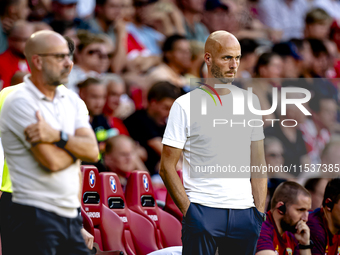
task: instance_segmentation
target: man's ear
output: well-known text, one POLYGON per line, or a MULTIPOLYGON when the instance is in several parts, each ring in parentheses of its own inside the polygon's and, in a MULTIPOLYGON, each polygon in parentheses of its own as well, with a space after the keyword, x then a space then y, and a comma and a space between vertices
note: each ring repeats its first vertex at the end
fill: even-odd
POLYGON ((37 70, 41 71, 42 69, 43 62, 42 64, 42 57, 41 59, 38 55, 34 55, 31 57, 31 61, 33 65, 37 70))
POLYGON ((204 55, 204 59, 206 64, 208 65, 206 66, 210 66, 212 63, 212 58, 210 53, 206 52, 204 55))
POLYGON ((284 202, 281 201, 277 203, 276 208, 278 211, 280 215, 284 215, 286 211, 286 206, 284 202))

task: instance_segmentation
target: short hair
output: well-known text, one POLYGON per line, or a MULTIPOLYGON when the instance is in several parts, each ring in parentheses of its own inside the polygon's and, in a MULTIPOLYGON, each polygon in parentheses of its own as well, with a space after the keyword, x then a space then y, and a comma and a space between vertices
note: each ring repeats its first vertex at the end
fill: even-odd
POLYGON ((8 11, 8 7, 14 5, 18 4, 20 0, 0 0, 0 16, 4 16, 7 12, 8 11))
POLYGON ((67 36, 64 36, 64 37, 67 42, 70 53, 73 55, 75 50, 75 45, 73 40, 67 36))
POLYGON ((106 4, 107 0, 96 0, 96 5, 98 6, 102 6, 106 4))
POLYGON ((322 53, 326 54, 328 57, 329 53, 325 45, 322 41, 323 40, 309 38, 308 41, 311 47, 313 54, 315 57, 319 57, 322 53))
POLYGON ((320 8, 316 8, 311 10, 306 14, 305 22, 307 25, 319 23, 322 23, 326 21, 330 21, 332 19, 329 15, 324 9, 320 8))
POLYGON ((294 39, 290 39, 289 42, 293 43, 296 47, 298 51, 302 51, 304 48, 304 44, 306 41, 305 39, 301 39, 293 38, 294 39))
POLYGON ((304 188, 304 187, 297 183, 292 181, 287 181, 282 183, 278 186, 274 192, 271 202, 271 209, 274 209, 278 202, 282 201, 286 206, 296 203, 298 196, 298 195, 302 194, 302 195, 310 197, 311 196, 307 189, 304 188))
POLYGON ((166 98, 168 98, 177 99, 181 94, 181 92, 179 88, 172 84, 166 81, 160 81, 162 82, 158 82, 151 87, 148 93, 147 98, 149 102, 152 100, 160 101, 166 98))
POLYGON ((242 58, 250 54, 254 53, 256 49, 259 45, 258 44, 255 40, 246 38, 240 40, 239 41, 241 48, 241 54, 242 52, 241 58, 242 58))
POLYGON ((260 67, 269 65, 273 57, 278 56, 279 58, 279 55, 273 52, 265 52, 259 57, 254 70, 256 75, 259 75, 259 71, 260 67))
MULTIPOLYGON (((318 93, 315 93, 315 94, 311 99, 309 102, 309 107, 312 111, 316 113, 320 112, 321 108, 321 101, 327 99, 334 100, 334 98, 330 95, 326 95, 318 93)), ((318 85, 322 85, 324 84, 320 84, 318 85)))
POLYGON ((311 178, 307 180, 304 186, 309 192, 313 192, 314 194, 316 187, 322 178, 311 178))
POLYGON ((326 203, 325 203, 328 198, 332 200, 333 203, 337 203, 339 201, 340 197, 340 178, 336 178, 329 181, 326 187, 322 204, 324 208, 326 205, 326 203))
POLYGON ((118 141, 122 139, 126 140, 134 144, 134 140, 130 137, 125 135, 116 135, 118 136, 114 136, 107 139, 105 143, 105 153, 106 155, 111 153, 114 149, 118 141))
POLYGON ((80 90, 81 89, 88 87, 90 85, 95 84, 93 85, 103 84, 100 79, 94 78, 95 77, 90 77, 88 78, 83 81, 78 83, 77 86, 80 90))
POLYGON ((79 30, 77 34, 77 36, 79 40, 78 51, 80 52, 89 45, 95 43, 105 43, 105 40, 99 35, 91 33, 85 30, 79 30))
POLYGON ((111 82, 118 84, 125 84, 124 80, 117 74, 112 73, 108 73, 104 75, 101 79, 104 84, 109 84, 111 82))
POLYGON ((183 35, 174 34, 174 35, 167 37, 163 44, 162 50, 163 52, 163 61, 166 63, 168 63, 168 61, 165 55, 166 55, 166 53, 173 50, 174 46, 175 43, 180 40, 187 40, 186 37, 182 36, 183 35))

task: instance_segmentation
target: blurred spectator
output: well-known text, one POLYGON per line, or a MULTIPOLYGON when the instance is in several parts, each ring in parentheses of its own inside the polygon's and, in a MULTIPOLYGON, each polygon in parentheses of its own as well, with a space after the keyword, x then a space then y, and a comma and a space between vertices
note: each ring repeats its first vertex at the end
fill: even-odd
MULTIPOLYGON (((281 87, 280 80, 281 76, 283 67, 282 58, 275 53, 264 53, 260 55, 255 66, 255 79, 250 80, 243 86, 248 87, 252 87, 253 93, 257 95, 259 99, 261 105, 261 109, 266 110, 271 108, 272 102, 272 91, 273 87, 281 87)), ((264 120, 267 119, 276 119, 274 113, 262 116, 264 120)), ((264 127, 270 125, 270 121, 264 121, 264 127)))
POLYGON ((124 188, 126 186, 127 180, 131 172, 135 170, 143 170, 147 171, 147 169, 143 163, 137 155, 136 146, 134 142, 130 137, 123 135, 119 135, 114 137, 109 138, 106 142, 104 159, 105 165, 107 170, 116 173, 118 176, 121 184, 124 188))
POLYGON ((313 6, 318 7, 324 10, 334 19, 340 19, 340 5, 339 1, 335 0, 314 0, 313 6))
POLYGON ((206 66, 204 60, 204 43, 197 41, 190 41, 191 59, 191 63, 190 68, 187 72, 185 76, 187 80, 186 84, 190 84, 190 78, 204 78, 207 76, 204 72, 204 67, 206 66))
MULTIPOLYGON (((310 160, 308 156, 306 146, 303 137, 302 133, 296 125, 296 121, 300 126, 306 121, 306 117, 296 105, 290 104, 286 106, 286 115, 280 115, 280 121, 274 122, 274 127, 267 127, 264 131, 266 137, 273 136, 279 139, 283 145, 284 151, 284 165, 289 167, 291 170, 290 174, 297 176, 299 175, 299 171, 293 171, 295 166, 297 170, 300 165, 309 164, 310 160), (282 124, 283 119, 284 121, 285 119, 284 126, 282 124)), ((296 93, 287 93, 287 99, 298 98, 304 97, 304 94, 296 93)))
POLYGON ((302 59, 297 52, 297 48, 296 47, 293 43, 289 42, 282 42, 284 43, 279 43, 274 45, 272 51, 281 56, 283 64, 282 77, 285 78, 297 78, 301 75, 302 59))
POLYGON ((111 40, 114 44, 115 52, 111 67, 112 67, 112 71, 119 73, 126 64, 126 46, 127 34, 125 21, 123 19, 123 8, 124 0, 97 0, 96 3, 95 13, 95 17, 89 21, 92 31, 98 33, 104 33, 108 35, 111 40))
POLYGON ((122 9, 123 15, 123 17, 124 21, 128 22, 132 22, 133 20, 134 15, 135 11, 134 7, 133 6, 133 0, 124 0, 123 7, 123 11, 122 9))
MULTIPOLYGON (((204 5, 205 1, 203 0, 177 0, 178 7, 183 11, 185 25, 186 37, 189 40, 195 40, 200 41, 205 43, 205 42, 209 35, 209 32, 205 25, 201 22, 202 14, 204 10, 204 5)), ((219 1, 220 0, 207 0, 210 1, 214 1, 216 6, 217 5, 221 5, 219 1)))
POLYGON ((340 140, 338 137, 332 136, 330 140, 326 145, 324 149, 321 154, 321 160, 322 164, 325 164, 326 164, 327 168, 323 165, 324 167, 322 174, 322 177, 333 178, 339 178, 340 176, 338 169, 340 165, 340 140))
POLYGON ((190 44, 188 40, 184 37, 180 35, 174 35, 167 38, 164 43, 163 48, 163 63, 151 70, 151 71, 148 75, 148 83, 151 85, 157 82, 162 81, 167 81, 174 85, 178 87, 183 88, 188 85, 187 81, 183 75, 188 71, 191 65, 191 55, 190 44))
POLYGON ((211 33, 212 32, 219 30, 226 30, 229 32, 235 32, 233 31, 228 30, 228 26, 234 30, 237 25, 235 21, 233 22, 232 18, 233 12, 229 10, 229 6, 224 1, 216 0, 207 0, 205 3, 205 10, 204 14, 202 18, 202 21, 211 33))
POLYGON ((124 122, 132 138, 137 141, 140 145, 146 149, 148 156, 147 160, 145 164, 151 175, 158 173, 156 166, 160 159, 162 149, 162 145, 161 141, 165 130, 166 124, 170 109, 175 99, 181 95, 179 88, 168 82, 159 82, 152 86, 148 94, 148 107, 144 110, 138 110, 125 120, 124 122))
MULTIPOLYGON (((84 101, 88 109, 90 118, 90 123, 96 135, 97 140, 99 144, 100 151, 104 153, 105 145, 105 141, 110 137, 118 135, 121 132, 116 128, 112 128, 109 124, 103 113, 103 109, 106 101, 107 90, 106 86, 103 82, 98 79, 94 78, 89 78, 82 82, 78 84, 79 90, 79 94, 80 98, 84 101)), ((124 134, 127 134, 123 126, 119 127, 125 131, 124 134)))
POLYGON ((79 45, 80 42, 78 37, 77 36, 76 26, 75 25, 73 21, 59 21, 55 20, 51 22, 50 25, 54 31, 64 36, 66 36, 72 39, 75 45, 76 48, 76 50, 79 45))
POLYGON ((129 116, 135 111, 135 107, 133 102, 126 93, 126 89, 124 80, 119 76, 115 74, 106 74, 102 79, 104 84, 106 84, 107 88, 107 99, 106 103, 104 107, 104 113, 107 118, 109 123, 116 123, 120 119, 124 119, 129 116))
POLYGON ((326 48, 324 43, 321 40, 317 39, 307 39, 310 44, 312 50, 313 56, 312 61, 312 65, 311 69, 313 78, 317 78, 326 77, 326 73, 329 67, 329 53, 326 48))
MULTIPOLYGON (((264 143, 265 156, 266 162, 268 167, 272 166, 274 170, 274 167, 280 167, 284 165, 284 149, 282 144, 280 140, 274 136, 270 136, 265 138, 264 143)), ((286 173, 282 171, 275 171, 277 172, 272 172, 268 173, 268 177, 271 178, 289 179, 293 179, 295 177, 289 173, 286 173)))
POLYGON ((298 54, 302 57, 302 64, 300 68, 301 76, 299 77, 310 78, 311 76, 312 59, 313 57, 311 47, 309 43, 306 39, 293 39, 289 41, 294 44, 296 46, 298 54))
POLYGON ((306 144, 307 150, 311 160, 311 163, 316 164, 321 163, 320 155, 325 146, 330 140, 330 133, 336 122, 337 109, 337 105, 335 100, 331 97, 327 97, 317 94, 309 101, 309 107, 312 112, 312 118, 307 120, 304 124, 300 125, 300 128, 303 133, 303 137, 306 144))
POLYGON ((320 8, 315 8, 317 9, 313 9, 307 13, 305 20, 306 25, 305 27, 305 31, 304 33, 306 38, 312 38, 316 39, 323 40, 327 39, 329 36, 332 19, 328 14, 327 12, 320 8))
POLYGON ((151 11, 154 5, 157 0, 134 0, 134 6, 136 11, 135 13, 134 22, 127 24, 127 30, 129 34, 135 41, 138 46, 148 51, 148 55, 161 55, 161 49, 160 45, 163 41, 165 39, 164 35, 152 28, 148 26, 149 19, 153 17, 149 17, 151 11))
POLYGON ((252 77, 253 75, 255 66, 258 59, 257 55, 256 55, 255 51, 258 46, 258 44, 255 40, 251 39, 240 39, 239 42, 241 47, 241 51, 242 55, 241 54, 241 59, 237 74, 237 78, 243 78, 248 79, 252 77))
POLYGON ((49 24, 53 21, 55 20, 60 21, 73 21, 77 29, 89 29, 90 27, 88 24, 79 18, 77 18, 77 11, 76 11, 78 0, 52 0, 52 13, 43 20, 45 22, 49 24))
POLYGON ((105 41, 102 37, 98 35, 92 34, 86 31, 78 32, 78 37, 80 42, 77 49, 75 56, 75 64, 71 72, 70 72, 68 84, 65 85, 73 91, 78 92, 77 84, 82 81, 83 81, 88 77, 98 77, 102 70, 109 66, 110 63, 109 60, 110 57, 107 50, 107 46, 105 41))
POLYGON ((29 14, 28 1, 29 0, 19 0, 15 1, 11 0, 1 0, 0 3, 0 54, 4 52, 8 47, 7 36, 6 34, 10 31, 13 26, 15 21, 20 20, 25 20, 29 14))
POLYGON ((304 19, 309 7, 307 0, 286 0, 282 1, 264 0, 260 0, 258 7, 259 15, 260 20, 272 30, 271 34, 271 38, 274 42, 278 42, 282 40, 286 41, 292 38, 303 38, 303 32, 305 24, 304 19))
POLYGON ((29 0, 29 7, 31 11, 30 14, 28 18, 28 20, 33 21, 40 21, 44 19, 51 11, 51 4, 52 0, 29 0))
POLYGON ((324 192, 328 182, 328 179, 320 178, 310 178, 312 179, 308 179, 304 186, 310 193, 311 195, 312 203, 311 210, 315 211, 314 210, 322 206, 323 196, 324 198, 324 192))
POLYGON ((8 37, 9 48, 5 52, 0 55, 0 79, 3 83, 3 88, 11 85, 11 80, 14 74, 18 71, 25 72, 23 73, 28 73, 29 69, 24 53, 26 42, 34 31, 33 25, 25 21, 21 20, 16 22, 9 32, 8 37))

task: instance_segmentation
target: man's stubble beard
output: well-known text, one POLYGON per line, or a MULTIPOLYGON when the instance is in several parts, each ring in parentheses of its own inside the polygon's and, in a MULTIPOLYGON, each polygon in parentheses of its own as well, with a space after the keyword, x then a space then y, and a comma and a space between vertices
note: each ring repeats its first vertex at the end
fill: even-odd
POLYGON ((231 84, 234 80, 234 78, 232 78, 224 77, 222 72, 221 71, 220 67, 218 67, 213 61, 211 69, 211 74, 212 72, 213 77, 221 81, 222 83, 227 84, 231 84))

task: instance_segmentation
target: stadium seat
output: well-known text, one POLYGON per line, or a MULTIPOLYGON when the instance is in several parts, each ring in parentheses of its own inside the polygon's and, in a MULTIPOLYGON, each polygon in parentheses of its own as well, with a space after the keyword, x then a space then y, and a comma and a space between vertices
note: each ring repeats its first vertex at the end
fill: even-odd
MULTIPOLYGON (((169 193, 167 191, 165 204, 164 211, 165 211, 169 213, 175 217, 182 223, 183 215, 182 213, 174 202, 169 193)), ((183 182, 183 175, 181 170, 177 171, 177 172, 182 182, 183 182)))
POLYGON ((174 246, 182 246, 181 237, 181 223, 174 217, 168 213, 160 209, 157 205, 155 198, 150 176, 148 172, 144 171, 133 171, 128 180, 125 193, 126 202, 129 209, 142 215, 147 216, 154 221, 157 229, 157 234, 158 240, 160 240, 163 248, 174 246))
POLYGON ((118 177, 115 173, 108 173, 100 173, 101 185, 101 191, 102 203, 116 213, 120 218, 124 224, 124 243, 126 251, 129 255, 140 254, 147 254, 158 249, 156 238, 156 230, 152 221, 148 218, 130 210, 126 205, 126 203, 122 187, 118 177))
MULTIPOLYGON (((118 250, 122 251, 126 253, 123 243, 123 236, 124 226, 118 215, 102 204, 100 196, 100 183, 99 174, 97 168, 93 166, 82 166, 81 169, 83 176, 82 201, 82 206, 86 215, 92 220, 93 225, 94 229, 93 230, 94 242, 98 243, 100 249, 106 251, 118 250)), ((91 231, 91 223, 89 227, 91 231)))

